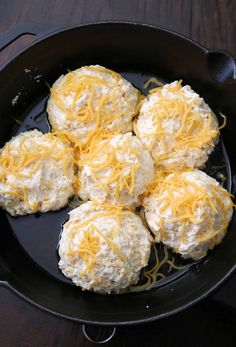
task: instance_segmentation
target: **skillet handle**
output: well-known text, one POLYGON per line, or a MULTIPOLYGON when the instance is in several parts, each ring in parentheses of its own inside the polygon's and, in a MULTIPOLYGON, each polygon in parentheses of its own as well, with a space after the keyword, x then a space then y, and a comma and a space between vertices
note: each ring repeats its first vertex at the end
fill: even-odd
POLYGON ((53 31, 53 29, 41 23, 27 22, 21 22, 23 23, 19 23, 12 27, 8 30, 0 34, 0 52, 6 47, 23 35, 32 35, 38 37, 39 37, 53 31))
POLYGON ((93 343, 100 344, 104 344, 110 341, 114 336, 116 332, 116 327, 99 327, 94 326, 82 325, 82 330, 84 335, 87 340, 93 343))
POLYGON ((8 275, 10 272, 9 268, 4 259, 0 256, 0 286, 6 286, 7 284, 7 279, 8 275))

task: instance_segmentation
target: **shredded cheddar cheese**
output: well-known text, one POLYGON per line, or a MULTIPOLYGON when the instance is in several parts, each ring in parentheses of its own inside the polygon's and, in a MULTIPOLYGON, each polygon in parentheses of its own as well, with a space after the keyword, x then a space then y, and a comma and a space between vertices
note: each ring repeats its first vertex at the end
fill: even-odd
MULTIPOLYGON (((204 234, 197 235, 197 241, 200 243, 211 239, 217 235, 225 231, 229 222, 229 211, 235 206, 231 199, 232 195, 220 186, 215 184, 198 184, 190 180, 180 172, 173 170, 171 174, 166 170, 159 169, 156 180, 147 187, 147 191, 143 196, 143 198, 153 195, 158 203, 161 215, 169 207, 173 216, 166 219, 165 217, 161 218, 159 232, 163 241, 167 240, 169 231, 165 228, 167 224, 181 222, 180 239, 182 243, 186 243, 187 236, 189 227, 189 223, 195 224, 199 224, 203 222, 203 217, 207 222, 207 229, 204 230, 204 234), (215 229, 211 221, 219 214, 219 212, 222 220, 219 227, 215 229), (207 214, 205 217, 202 213, 198 215, 197 212, 198 208, 204 208, 207 214)), ((191 170, 186 170, 185 173, 191 173, 191 170)), ((146 202, 147 206, 148 208, 148 202, 146 202)))
MULTIPOLYGON (((96 263, 96 254, 100 251, 101 243, 103 240, 114 253, 119 261, 123 263, 126 259, 118 245, 113 241, 114 236, 119 235, 120 231, 123 235, 124 234, 121 228, 121 223, 123 215, 129 215, 132 211, 124 209, 120 206, 115 206, 107 204, 98 204, 95 202, 93 202, 94 206, 99 206, 99 210, 94 212, 93 214, 84 221, 73 225, 70 229, 67 256, 70 260, 72 264, 75 264, 79 257, 81 257, 86 266, 86 269, 81 276, 87 272, 87 271, 93 274, 93 269, 96 263), (106 237, 105 233, 96 226, 96 221, 102 218, 107 218, 107 217, 115 220, 117 224, 116 228, 112 225, 106 237), (83 236, 78 245, 76 247, 76 235, 81 232, 83 236)), ((71 224, 67 221, 67 225, 71 224)), ((117 266, 120 266, 118 261, 117 266)))
MULTIPOLYGON (((67 120, 75 121, 82 125, 89 126, 89 130, 84 141, 73 135, 73 131, 59 130, 55 124, 53 117, 49 117, 54 132, 62 136, 81 149, 99 130, 107 126, 113 122, 125 116, 127 118, 135 116, 138 112, 138 108, 136 109, 130 105, 124 107, 120 107, 121 88, 119 84, 121 80, 121 76, 117 73, 111 70, 98 66, 83 66, 84 73, 80 72, 80 69, 70 72, 64 77, 62 82, 59 87, 50 87, 51 97, 57 108, 63 112, 67 120), (66 106, 65 100, 68 98, 72 99, 70 106, 66 106), (99 75, 89 74, 94 72, 101 74, 99 75), (109 92, 104 92, 104 90, 109 90, 109 92), (78 100, 80 104, 78 107, 78 100)), ((137 90, 137 99, 141 96, 137 90)), ((114 130, 110 129, 110 133, 114 130)), ((124 126, 121 123, 121 128, 124 126)), ((113 128, 117 128, 118 125, 113 128)))
POLYGON ((78 251, 79 256, 82 258, 85 263, 87 267, 87 271, 91 271, 96 262, 96 254, 99 250, 100 240, 98 236, 91 233, 90 229, 87 229, 84 233, 83 238, 80 242, 80 244, 79 248, 77 252, 75 251, 71 252, 71 256, 77 253, 78 251))
POLYGON ((141 138, 151 152, 158 145, 160 149, 155 151, 154 158, 157 163, 172 158, 180 152, 184 155, 190 151, 198 153, 206 146, 212 146, 219 135, 219 129, 216 125, 215 117, 210 110, 202 114, 198 108, 200 103, 199 98, 193 99, 191 102, 187 100, 182 87, 181 80, 177 83, 168 85, 168 89, 169 96, 162 93, 163 88, 159 87, 152 89, 149 93, 150 97, 156 96, 154 104, 146 111, 152 122, 152 129, 148 134, 143 132, 138 123, 139 119, 142 115, 142 108, 139 118, 135 119, 134 127, 135 133, 141 138), (166 124, 171 124, 175 124, 176 130, 166 128, 166 124))
POLYGON ((110 186, 115 186, 115 195, 116 199, 119 199, 121 191, 126 190, 131 196, 135 190, 136 182, 136 175, 141 165, 140 162, 140 155, 127 136, 120 146, 114 146, 111 144, 109 136, 103 132, 102 134, 95 136, 87 147, 77 164, 80 166, 88 166, 91 172, 92 179, 97 187, 109 193, 110 186), (130 160, 132 157, 132 163, 130 160))
MULTIPOLYGON (((52 160, 56 162, 63 159, 63 165, 64 175, 66 176, 71 165, 73 152, 71 148, 69 147, 57 150, 58 140, 54 134, 49 133, 43 135, 39 133, 42 138, 42 143, 37 142, 37 137, 22 136, 17 147, 10 142, 6 144, 0 152, 0 182, 7 185, 10 190, 8 191, 3 191, 1 194, 16 196, 19 200, 24 201, 32 211, 37 211, 37 203, 28 201, 28 194, 26 185, 12 183, 10 178, 12 177, 20 182, 32 178, 38 170, 48 163, 48 161, 52 160), (53 147, 48 146, 49 141, 53 147)), ((48 188, 50 189, 50 184, 48 184, 48 188)))

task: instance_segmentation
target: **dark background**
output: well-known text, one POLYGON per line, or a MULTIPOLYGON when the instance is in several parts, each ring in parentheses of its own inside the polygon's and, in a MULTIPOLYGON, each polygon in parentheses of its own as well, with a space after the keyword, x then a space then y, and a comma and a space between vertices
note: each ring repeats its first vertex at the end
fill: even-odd
MULTIPOLYGON (((0 33, 20 23, 29 21, 41 23, 45 29, 55 29, 77 24, 103 20, 128 20, 149 23, 173 30, 192 38, 209 48, 220 48, 228 51, 236 58, 236 0, 109 0, 0 0, 0 33)), ((206 347, 216 346, 231 347, 236 346, 236 275, 222 288, 206 300, 187 311, 162 321, 143 326, 119 328, 115 337, 107 346, 121 347, 126 346, 143 346, 206 347)), ((54 317, 35 308, 26 303, 4 288, 0 288, 0 347, 53 347, 94 346, 83 338, 81 326, 75 323, 54 317)), ((13 54, 35 39, 28 35, 19 39, 0 54, 0 65, 7 61, 13 54)))

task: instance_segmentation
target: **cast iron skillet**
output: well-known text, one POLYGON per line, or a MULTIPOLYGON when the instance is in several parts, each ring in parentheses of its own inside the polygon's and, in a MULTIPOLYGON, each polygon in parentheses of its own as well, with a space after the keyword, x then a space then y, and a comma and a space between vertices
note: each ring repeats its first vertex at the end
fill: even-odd
MULTIPOLYGON (((84 25, 62 30, 39 39, 11 60, 0 72, 0 146, 15 133, 36 127, 45 132, 49 130, 49 125, 43 120, 48 90, 44 82, 52 83, 60 74, 83 65, 100 64, 122 73, 140 89, 148 77, 155 76, 167 82, 181 78, 199 92, 216 112, 220 111, 228 116, 227 126, 223 131, 224 142, 230 159, 231 169, 223 147, 224 160, 227 164, 228 188, 232 185, 233 194, 236 169, 236 139, 234 134, 236 127, 236 110, 235 106, 236 86, 235 74, 236 68, 233 58, 227 52, 209 50, 190 40, 172 32, 152 26, 134 23, 107 22, 84 25), (22 126, 16 124, 15 119, 25 120, 22 126)), ((48 249, 53 246, 54 252, 52 257, 56 258, 56 249, 61 225, 65 220, 68 208, 58 212, 14 218, 1 211, 0 252, 0 284, 10 289, 28 301, 47 311, 63 317, 88 324, 112 326, 135 324, 153 321, 176 313, 192 305, 208 295, 226 279, 236 268, 236 220, 234 216, 224 241, 202 261, 171 281, 166 282, 157 288, 146 292, 106 296, 85 292, 67 283, 48 257, 48 249)), ((36 33, 41 30, 40 26, 31 23, 29 27, 22 25, 17 29, 12 29, 0 38, 0 49, 24 33, 36 33)))

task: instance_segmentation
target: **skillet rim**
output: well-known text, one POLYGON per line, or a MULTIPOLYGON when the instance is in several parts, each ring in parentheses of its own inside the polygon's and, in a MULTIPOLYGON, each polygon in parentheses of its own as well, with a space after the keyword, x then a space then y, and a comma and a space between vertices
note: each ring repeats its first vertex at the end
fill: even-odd
MULTIPOLYGON (((84 324, 102 326, 124 326, 135 325, 153 322, 165 318, 172 316, 185 310, 204 299, 219 288, 236 270, 236 262, 225 275, 201 295, 179 307, 157 315, 153 315, 148 318, 142 318, 135 320, 123 321, 106 321, 106 322, 86 320, 68 316, 68 315, 56 312, 32 300, 12 286, 9 282, 0 280, 0 285, 15 294, 26 302, 35 307, 56 317, 84 324)), ((0 76, 3 71, 6 68, 23 54, 43 41, 48 39, 54 36, 59 35, 67 31, 74 30, 81 28, 91 27, 101 25, 122 25, 147 28, 167 33, 193 45, 199 49, 205 54, 212 52, 222 53, 233 60, 234 60, 233 55, 222 49, 209 49, 203 45, 193 40, 188 37, 173 30, 168 29, 149 23, 144 23, 136 21, 110 20, 105 20, 103 21, 93 21, 75 25, 68 26, 55 30, 51 30, 41 34, 37 35, 35 39, 28 45, 15 54, 0 67, 0 76)))
POLYGON ((32 306, 44 312, 46 312, 55 317, 63 319, 68 320, 82 324, 100 326, 113 326, 111 327, 120 326, 129 326, 150 323, 161 320, 161 319, 170 317, 182 312, 188 309, 205 299, 211 294, 221 287, 230 277, 236 269, 236 263, 227 274, 223 277, 212 287, 207 291, 193 300, 179 307, 164 313, 147 318, 141 318, 136 320, 132 320, 124 321, 126 320, 118 321, 108 321, 104 322, 93 320, 94 321, 72 317, 66 315, 52 310, 44 306, 39 304, 26 296, 16 289, 10 284, 6 281, 0 281, 0 287, 3 287, 19 297, 32 306))
MULTIPOLYGON (((161 31, 178 37, 183 40, 188 42, 202 50, 206 54, 212 52, 222 53, 226 55, 234 60, 233 56, 227 51, 223 49, 210 49, 196 41, 190 38, 183 34, 181 34, 176 31, 158 26, 150 23, 145 23, 137 21, 109 20, 102 21, 93 21, 75 25, 68 26, 64 26, 59 29, 50 29, 42 32, 42 34, 34 34, 36 35, 34 40, 16 53, 11 56, 11 58, 6 61, 0 68, 0 73, 10 64, 22 54, 32 48, 36 45, 52 36, 58 35, 66 31, 74 30, 80 28, 101 25, 119 24, 123 25, 141 27, 148 28, 161 31)), ((27 33, 22 33, 22 35, 32 35, 27 33)), ((8 45, 1 50, 3 51, 8 45)), ((17 40, 17 37, 13 42, 17 40)))

